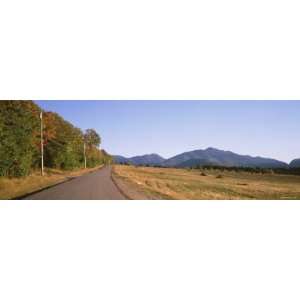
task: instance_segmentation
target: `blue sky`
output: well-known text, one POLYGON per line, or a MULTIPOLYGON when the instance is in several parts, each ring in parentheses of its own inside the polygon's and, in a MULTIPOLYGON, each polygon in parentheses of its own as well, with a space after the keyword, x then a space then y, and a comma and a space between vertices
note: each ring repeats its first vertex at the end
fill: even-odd
POLYGON ((128 156, 140 155, 150 153, 157 153, 167 158, 182 152, 211 147, 226 150, 230 150, 237 153, 258 156, 270 157, 289 162, 293 159, 300 157, 300 101, 89 101, 85 100, 77 101, 36 101, 43 109, 57 112, 80 129, 94 128, 99 132, 102 138, 102 147, 112 154, 128 156))

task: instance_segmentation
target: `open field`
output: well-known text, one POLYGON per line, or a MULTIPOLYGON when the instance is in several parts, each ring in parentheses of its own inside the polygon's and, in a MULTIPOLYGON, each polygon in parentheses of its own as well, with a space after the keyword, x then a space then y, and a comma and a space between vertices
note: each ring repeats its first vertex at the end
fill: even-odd
POLYGON ((300 176, 272 174, 254 174, 245 172, 210 170, 197 170, 164 168, 140 167, 120 165, 114 165, 114 171, 115 175, 134 186, 152 199, 300 199, 300 176))
POLYGON ((45 175, 42 177, 39 172, 34 172, 29 176, 25 177, 15 178, 0 177, 0 199, 11 199, 19 197, 42 189, 56 184, 67 180, 70 178, 79 176, 90 172, 99 169, 100 166, 88 169, 81 169, 73 171, 65 171, 53 169, 45 169, 45 175))

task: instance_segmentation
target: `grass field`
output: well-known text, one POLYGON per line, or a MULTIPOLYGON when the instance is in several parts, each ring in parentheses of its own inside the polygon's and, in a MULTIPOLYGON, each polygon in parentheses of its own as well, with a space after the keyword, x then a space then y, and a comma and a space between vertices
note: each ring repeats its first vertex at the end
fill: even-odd
POLYGON ((76 177, 92 171, 98 169, 101 166, 91 169, 83 169, 72 171, 65 171, 53 169, 45 169, 45 175, 42 177, 39 172, 34 172, 29 176, 25 177, 15 178, 0 177, 0 199, 11 199, 23 196, 23 195, 34 192, 52 185, 65 181, 71 177, 76 177))
POLYGON ((208 170, 210 171, 166 168, 138 167, 133 166, 115 165, 114 172, 118 177, 129 183, 134 185, 152 199, 300 199, 300 176, 272 174, 254 174, 246 172, 208 170))

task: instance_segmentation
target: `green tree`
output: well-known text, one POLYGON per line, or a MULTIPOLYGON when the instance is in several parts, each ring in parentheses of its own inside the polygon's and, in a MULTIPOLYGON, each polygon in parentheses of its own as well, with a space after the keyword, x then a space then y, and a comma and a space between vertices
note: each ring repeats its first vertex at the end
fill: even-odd
POLYGON ((0 133, 1 137, 0 142, 0 176, 21 176, 28 175, 31 169, 34 165, 35 158, 38 154, 38 150, 36 147, 37 134, 39 126, 38 114, 39 108, 31 101, 1 101, 0 108, 0 133))

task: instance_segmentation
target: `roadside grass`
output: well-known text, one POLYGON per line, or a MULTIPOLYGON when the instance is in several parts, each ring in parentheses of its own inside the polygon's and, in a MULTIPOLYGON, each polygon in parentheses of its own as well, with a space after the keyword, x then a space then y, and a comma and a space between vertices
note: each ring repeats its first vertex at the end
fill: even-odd
POLYGON ((115 172, 113 167, 112 172, 112 179, 113 177, 115 183, 121 191, 125 194, 128 199, 135 200, 141 199, 142 200, 163 199, 167 198, 165 197, 167 196, 159 192, 146 188, 142 188, 138 182, 131 181, 130 179, 120 176, 115 172))
POLYGON ((115 165, 114 172, 121 178, 133 184, 147 194, 153 199, 231 199, 300 199, 300 176, 272 174, 254 174, 246 172, 211 170, 197 170, 166 168, 138 167, 133 166, 115 165), (205 176, 202 175, 205 171, 205 176))
POLYGON ((45 173, 42 177, 39 172, 35 171, 30 175, 26 177, 14 178, 0 177, 0 199, 12 199, 24 196, 26 194, 28 194, 65 181, 70 178, 79 176, 90 172, 98 169, 103 166, 96 166, 98 167, 87 169, 80 169, 72 171, 65 171, 54 169, 45 169, 45 173))

